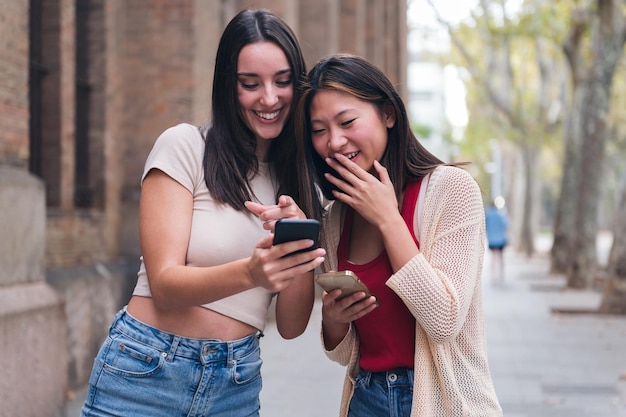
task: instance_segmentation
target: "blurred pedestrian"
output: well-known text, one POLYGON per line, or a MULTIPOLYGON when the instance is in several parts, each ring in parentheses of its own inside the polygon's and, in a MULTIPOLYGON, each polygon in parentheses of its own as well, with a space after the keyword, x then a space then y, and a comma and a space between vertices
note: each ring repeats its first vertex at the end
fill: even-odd
POLYGON ((486 235, 491 258, 490 278, 492 283, 504 283, 505 275, 504 249, 508 242, 507 236, 509 223, 508 218, 503 211, 504 204, 504 200, 502 196, 494 198, 485 212, 486 235))
POLYGON ((322 295, 322 334, 325 351, 329 358, 347 367, 340 416, 500 417, 502 413, 491 379, 487 358, 481 286, 482 262, 485 248, 484 211, 480 189, 474 179, 462 168, 444 163, 422 146, 411 131, 405 107, 390 81, 378 68, 359 57, 339 54, 322 60, 310 70, 296 116, 296 131, 301 154, 306 156, 309 178, 301 186, 301 204, 314 217, 319 216, 323 222, 322 242, 327 252, 322 271, 351 270, 370 288, 374 296, 359 292, 339 300, 340 290, 333 290, 322 295), (316 183, 331 204, 324 209, 319 195, 312 191, 316 183))
POLYGON ((324 260, 322 248, 284 258, 286 254, 311 244, 304 240, 272 246, 273 221, 283 217, 304 218, 294 199, 298 196, 293 114, 301 80, 305 73, 305 63, 296 37, 287 24, 269 10, 244 10, 235 16, 223 31, 216 55, 212 99, 212 118, 210 127, 202 128, 183 123, 168 129, 158 137, 144 167, 139 215, 142 261, 135 290, 128 306, 119 311, 94 363, 81 416, 171 417, 176 416, 258 416, 260 407, 261 367, 259 340, 266 325, 269 305, 276 295, 276 327, 283 338, 295 338, 305 331, 314 301, 313 269, 324 260))

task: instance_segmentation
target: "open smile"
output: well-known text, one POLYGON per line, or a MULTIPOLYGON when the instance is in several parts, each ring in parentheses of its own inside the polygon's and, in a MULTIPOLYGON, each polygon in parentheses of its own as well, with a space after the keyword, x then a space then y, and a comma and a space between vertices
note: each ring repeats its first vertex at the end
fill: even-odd
POLYGON ((275 120, 278 116, 282 110, 278 110, 270 113, 265 112, 253 111, 259 118, 270 121, 275 120))

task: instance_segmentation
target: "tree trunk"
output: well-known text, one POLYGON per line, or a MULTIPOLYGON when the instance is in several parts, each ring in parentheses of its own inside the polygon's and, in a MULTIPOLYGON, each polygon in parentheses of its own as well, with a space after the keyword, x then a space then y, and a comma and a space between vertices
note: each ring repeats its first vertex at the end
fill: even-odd
POLYGON ((551 273, 566 274, 570 265, 573 251, 575 251, 576 220, 579 168, 581 164, 582 120, 583 108, 587 95, 585 79, 587 69, 582 55, 581 46, 590 16, 587 9, 581 8, 575 8, 572 13, 572 20, 568 34, 563 45, 563 50, 569 66, 572 92, 571 101, 564 125, 563 136, 564 150, 560 194, 556 208, 554 229, 553 233, 554 237, 551 252, 551 273))
POLYGON ((578 182, 578 204, 576 212, 575 235, 574 245, 571 253, 575 253, 567 272, 567 286, 574 288, 585 288, 591 285, 595 277, 597 266, 596 240, 597 232, 597 216, 600 181, 604 156, 606 129, 605 113, 608 108, 608 100, 601 86, 592 81, 593 85, 589 86, 589 96, 585 103, 582 116, 583 124, 583 134, 581 150, 582 162, 580 166, 578 182))
POLYGON ((602 173, 602 165, 604 158, 607 134, 607 118, 614 72, 617 64, 623 55, 625 36, 625 21, 621 0, 598 0, 597 18, 592 25, 592 36, 593 50, 590 70, 585 81, 588 89, 581 116, 582 124, 582 145, 581 149, 582 161, 579 172, 579 201, 576 219, 577 230, 572 261, 567 274, 567 286, 575 288, 589 287, 595 278, 597 263, 596 245, 598 202, 600 192, 602 173))
POLYGON ((520 236, 519 249, 529 257, 533 255, 535 250, 534 242, 533 223, 532 224, 534 201, 534 178, 536 175, 536 170, 533 165, 537 162, 538 154, 537 149, 528 143, 522 142, 522 155, 525 174, 524 195, 521 231, 520 236))
POLYGON ((580 165, 581 156, 579 151, 581 138, 580 118, 576 116, 581 114, 585 95, 584 85, 579 85, 575 83, 572 101, 564 127, 564 158, 559 199, 556 207, 553 244, 551 250, 551 272, 557 274, 565 274, 571 261, 571 255, 574 245, 576 231, 575 222, 578 193, 577 184, 577 169, 580 165))
POLYGON ((624 184, 621 201, 620 210, 616 218, 613 237, 614 237, 613 244, 609 258, 608 269, 608 280, 604 289, 599 312, 609 314, 619 314, 626 315, 626 184, 624 184))

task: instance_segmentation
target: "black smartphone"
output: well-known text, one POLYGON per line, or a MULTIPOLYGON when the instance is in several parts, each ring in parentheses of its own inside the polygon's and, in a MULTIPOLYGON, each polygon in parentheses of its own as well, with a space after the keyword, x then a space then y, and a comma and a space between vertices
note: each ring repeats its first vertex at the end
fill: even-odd
POLYGON ((287 218, 278 220, 275 224, 273 245, 297 240, 310 239, 314 241, 313 245, 308 248, 290 253, 289 255, 293 255, 299 253, 309 251, 317 248, 318 244, 319 230, 320 226, 319 221, 312 219, 288 219, 287 218))

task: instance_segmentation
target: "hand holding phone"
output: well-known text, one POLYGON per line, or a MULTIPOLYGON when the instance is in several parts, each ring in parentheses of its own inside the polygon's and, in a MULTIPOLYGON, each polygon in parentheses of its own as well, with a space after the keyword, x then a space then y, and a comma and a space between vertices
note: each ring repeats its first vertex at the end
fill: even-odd
POLYGON ((338 289, 342 290, 341 294, 337 299, 337 301, 357 292, 363 292, 366 294, 366 298, 373 295, 367 286, 357 276, 354 272, 348 270, 344 271, 337 271, 316 275, 315 280, 325 291, 329 292, 338 289))
POLYGON ((312 250, 318 247, 319 226, 319 221, 312 219, 295 219, 285 218, 279 220, 275 223, 273 244, 275 245, 292 241, 307 239, 313 240, 313 245, 307 248, 289 253, 287 257, 295 254, 312 250))

